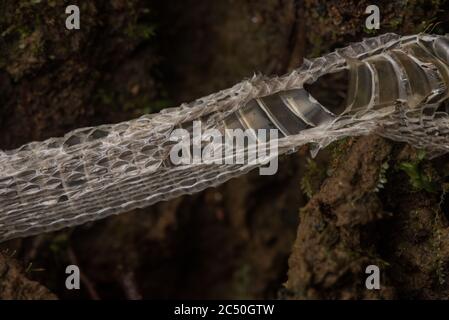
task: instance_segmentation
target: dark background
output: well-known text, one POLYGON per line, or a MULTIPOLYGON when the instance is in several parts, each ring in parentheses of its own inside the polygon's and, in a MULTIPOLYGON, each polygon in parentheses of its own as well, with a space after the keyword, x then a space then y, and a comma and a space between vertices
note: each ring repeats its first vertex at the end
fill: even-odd
MULTIPOLYGON (((446 196, 447 156, 430 161, 421 159, 418 152, 410 147, 372 136, 335 142, 314 160, 309 159, 307 147, 281 159, 278 175, 262 178, 254 172, 213 189, 78 227, 35 237, 10 241, 0 246, 0 298, 122 299, 155 298, 350 298, 400 298, 443 299, 448 297, 449 247, 446 196), (376 263, 382 270, 381 291, 365 290, 365 266, 376 263), (82 290, 65 290, 65 266, 76 263, 82 272, 82 290)), ((11 149, 27 142, 61 135, 74 128, 126 120, 200 97, 227 87, 258 72, 270 75, 283 74, 301 65, 303 56, 314 57, 363 38, 389 32, 412 34, 426 30, 444 34, 448 29, 448 4, 444 1, 431 1, 219 0, 149 1, 137 0, 87 1, 1 0, 0 5, 0 149, 11 149), (381 30, 365 29, 365 7, 376 2, 381 9, 381 30), (81 9, 81 30, 66 30, 65 6, 76 3, 81 9)), ((322 90, 324 96, 339 84, 329 83, 322 90)))

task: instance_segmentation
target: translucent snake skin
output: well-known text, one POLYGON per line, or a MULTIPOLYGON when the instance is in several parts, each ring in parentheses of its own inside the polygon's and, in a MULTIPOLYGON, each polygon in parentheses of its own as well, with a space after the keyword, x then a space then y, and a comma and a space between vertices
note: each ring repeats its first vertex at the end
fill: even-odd
POLYGON ((305 61, 299 69, 280 77, 255 76, 232 87, 183 105, 123 123, 78 129, 68 133, 64 137, 29 143, 15 150, 0 151, 0 242, 12 238, 33 235, 79 224, 150 205, 156 202, 195 192, 220 184, 233 177, 241 175, 258 166, 258 163, 230 164, 213 164, 197 163, 174 165, 167 160, 173 143, 169 138, 174 128, 190 127, 193 120, 202 120, 202 130, 213 128, 222 132, 226 128, 279 129, 278 152, 271 155, 275 156, 295 150, 299 146, 310 143, 313 153, 339 138, 376 133, 396 141, 404 141, 428 151, 431 157, 445 153, 449 148, 449 117, 441 107, 449 94, 449 37, 423 34, 401 37, 394 34, 384 34, 343 48, 319 58, 305 61), (340 111, 332 110, 315 99, 305 88, 323 75, 345 71, 348 75, 348 87, 344 108, 340 111))

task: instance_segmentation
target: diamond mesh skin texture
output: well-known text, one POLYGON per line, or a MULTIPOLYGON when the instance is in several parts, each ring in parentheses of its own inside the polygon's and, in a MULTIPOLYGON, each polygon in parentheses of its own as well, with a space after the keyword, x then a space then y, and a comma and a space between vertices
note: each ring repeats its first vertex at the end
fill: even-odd
POLYGON ((220 184, 233 177, 242 175, 261 164, 255 163, 231 164, 193 163, 175 166, 167 159, 173 143, 169 138, 175 128, 191 128, 194 120, 202 121, 202 131, 212 128, 224 133, 225 129, 276 129, 279 133, 277 140, 278 150, 271 153, 270 157, 290 152, 302 145, 312 143, 312 154, 339 138, 375 133, 397 141, 404 141, 428 151, 431 157, 448 152, 449 120, 446 111, 440 111, 440 106, 449 96, 449 37, 423 34, 401 37, 395 34, 384 34, 346 47, 314 60, 306 60, 299 69, 280 77, 255 76, 230 88, 183 105, 121 123, 74 130, 63 137, 30 143, 14 150, 0 151, 0 241, 18 237, 28 236, 76 225, 139 208, 182 195, 194 193, 220 184), (342 111, 332 110, 319 102, 304 88, 305 84, 313 83, 323 75, 342 71, 349 73, 348 88, 342 111))

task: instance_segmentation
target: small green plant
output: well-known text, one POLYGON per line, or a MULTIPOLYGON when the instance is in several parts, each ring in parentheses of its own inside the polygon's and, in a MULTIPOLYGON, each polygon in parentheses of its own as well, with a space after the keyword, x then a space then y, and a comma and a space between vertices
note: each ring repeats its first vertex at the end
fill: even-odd
POLYGON ((380 189, 384 188, 384 186, 387 182, 387 176, 386 174, 389 168, 389 164, 388 161, 384 161, 386 162, 382 163, 379 173, 379 176, 377 184, 374 190, 375 192, 379 192, 380 190, 380 189))
POLYGON ((415 190, 418 191, 424 190, 428 192, 437 192, 436 184, 432 181, 432 177, 429 173, 424 171, 423 168, 422 163, 425 157, 425 151, 418 151, 416 160, 407 162, 408 161, 401 162, 398 166, 399 169, 404 171, 409 177, 410 183, 415 190))
POLYGON ((129 25, 127 29, 126 28, 125 33, 128 37, 139 40, 148 40, 152 38, 155 34, 155 25, 137 24, 135 25, 129 25))
POLYGON ((376 35, 378 31, 379 30, 373 29, 368 29, 365 25, 363 28, 364 33, 368 34, 372 36, 376 35))
POLYGON ((30 274, 28 273, 35 272, 42 272, 46 270, 43 268, 34 268, 33 266, 33 262, 30 262, 25 270, 25 273, 30 274))

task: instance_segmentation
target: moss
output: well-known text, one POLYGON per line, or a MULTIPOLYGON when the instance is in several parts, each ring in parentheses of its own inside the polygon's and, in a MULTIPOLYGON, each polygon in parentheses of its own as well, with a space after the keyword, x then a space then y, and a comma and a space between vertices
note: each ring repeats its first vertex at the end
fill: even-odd
POLYGON ((370 29, 366 28, 366 27, 365 25, 363 29, 364 33, 365 33, 371 36, 374 36, 378 34, 378 30, 376 29, 370 29))
POLYGON ((148 40, 152 38, 155 34, 155 29, 156 29, 154 25, 136 24, 130 24, 127 29, 126 28, 125 34, 131 38, 138 40, 148 40))
POLYGON ((365 21, 367 17, 365 10, 367 6, 373 4, 370 0, 352 1, 347 0, 331 1, 305 0, 305 14, 306 24, 315 26, 309 29, 306 36, 308 44, 306 56, 317 56, 353 41, 359 41, 362 37, 379 35, 388 32, 394 32, 400 34, 410 34, 422 32, 426 30, 432 30, 441 34, 448 31, 448 25, 443 23, 435 24, 446 20, 446 1, 411 0, 407 1, 393 1, 376 3, 380 9, 381 18, 379 30, 374 29, 370 30, 365 27, 365 21))
POLYGON ((134 15, 134 19, 130 20, 127 26, 124 31, 125 35, 133 40, 142 41, 146 41, 152 39, 156 35, 156 31, 157 27, 155 22, 155 18, 153 17, 152 12, 149 8, 143 8, 139 9, 139 13, 134 15))
POLYGON ((403 18, 404 17, 400 16, 399 17, 391 19, 388 24, 388 27, 392 29, 398 29, 403 22, 403 18))
POLYGON ((63 11, 63 7, 53 8, 49 7, 44 1, 33 0, 31 1, 20 1, 18 3, 5 2, 1 5, 0 10, 2 13, 0 19, 0 49, 2 52, 3 58, 0 65, 0 68, 5 68, 12 76, 16 81, 43 65, 47 58, 46 57, 44 47, 46 42, 52 39, 51 31, 47 27, 50 19, 47 17, 58 16, 57 9, 63 11))
POLYGON ((318 191, 323 181, 326 177, 326 171, 324 167, 318 165, 315 161, 308 157, 306 165, 306 169, 302 179, 301 180, 301 189, 304 193, 306 195, 310 198, 318 191))
POLYGON ((331 144, 327 147, 324 149, 331 153, 330 154, 330 162, 327 172, 328 170, 328 175, 330 175, 338 165, 341 160, 341 159, 347 152, 352 144, 353 140, 353 139, 349 137, 344 138, 336 141, 331 144))
POLYGON ((432 175, 429 170, 425 170, 423 165, 423 161, 425 157, 425 151, 418 151, 416 159, 412 161, 406 161, 399 163, 398 168, 406 173, 409 177, 409 181, 411 185, 415 191, 419 191, 424 190, 428 192, 437 192, 437 187, 436 183, 432 180, 432 175))

